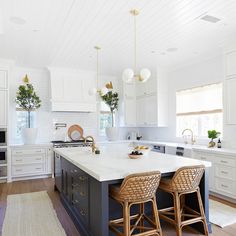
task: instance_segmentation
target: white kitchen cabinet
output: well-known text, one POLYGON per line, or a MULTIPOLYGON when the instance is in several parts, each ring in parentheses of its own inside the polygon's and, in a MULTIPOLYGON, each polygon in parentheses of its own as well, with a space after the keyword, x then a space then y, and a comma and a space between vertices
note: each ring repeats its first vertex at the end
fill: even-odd
POLYGON ((11 150, 11 176, 13 180, 18 180, 24 178, 24 179, 31 178, 37 178, 41 177, 52 176, 52 171, 53 173, 52 166, 53 159, 52 156, 52 152, 51 147, 47 146, 40 146, 34 145, 29 147, 23 145, 21 146, 12 147, 11 150))
POLYGON ((8 110, 7 108, 8 104, 7 99, 8 101, 8 91, 6 90, 0 90, 0 127, 6 127, 7 125, 7 110, 8 110))
POLYGON ((226 53, 226 76, 229 76, 236 75, 236 51, 233 51, 226 53))
POLYGON ((193 153, 193 157, 197 159, 205 161, 209 161, 212 163, 212 167, 210 167, 209 174, 209 188, 213 195, 215 193, 218 194, 235 199, 236 199, 236 154, 235 156, 230 154, 220 154, 212 152, 212 153, 201 151, 195 151, 194 149, 193 153))
POLYGON ((226 123, 229 124, 236 124, 236 75, 235 77, 228 79, 226 79, 225 84, 225 90, 226 108, 226 123))
POLYGON ((92 112, 96 112, 96 95, 89 95, 89 90, 94 87, 96 87, 95 82, 95 75, 93 72, 72 70, 64 69, 57 69, 53 68, 55 69, 50 69, 51 93, 52 111, 63 111, 92 112))
POLYGON ((128 126, 135 126, 136 124, 136 99, 134 98, 126 98, 125 101, 125 110, 124 114, 125 118, 125 124, 128 126))
MULTIPOLYGON (((133 113, 134 109, 128 110, 131 105, 131 100, 126 99, 128 98, 133 97, 135 93, 136 103, 136 122, 132 122, 133 124, 136 123, 136 126, 141 127, 166 127, 168 124, 168 87, 166 71, 162 69, 158 68, 158 72, 156 77, 152 76, 146 83, 141 83, 136 80, 136 86, 124 83, 123 85, 124 95, 124 104, 125 114, 130 114, 124 116, 125 120, 124 122, 127 127, 130 122, 130 116, 134 120, 133 113), (126 121, 127 118, 129 121, 126 121)), ((135 102, 132 100, 132 104, 135 102)))
POLYGON ((7 71, 5 70, 1 70, 0 68, 0 89, 7 89, 8 87, 7 75, 7 71))

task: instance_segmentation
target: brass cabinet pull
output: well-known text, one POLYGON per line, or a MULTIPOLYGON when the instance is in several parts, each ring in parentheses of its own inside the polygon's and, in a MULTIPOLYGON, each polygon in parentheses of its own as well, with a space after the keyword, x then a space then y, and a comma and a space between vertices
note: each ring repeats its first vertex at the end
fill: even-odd
POLYGON ((84 197, 85 195, 86 197, 86 194, 83 190, 82 192, 81 190, 80 195, 84 197))
POLYGON ((87 177, 83 176, 79 176, 79 180, 83 181, 87 180, 87 177))
POLYGON ((39 167, 34 169, 39 170, 43 169, 41 167, 39 168, 39 167))
POLYGON ((77 173, 79 171, 76 169, 72 170, 71 169, 71 173, 77 173))
POLYGON ((36 160, 41 160, 41 158, 36 158, 36 160))
POLYGON ((22 169, 16 169, 17 173, 18 172, 22 171, 22 169))
POLYGON ((16 159, 16 161, 24 161, 21 159, 16 159))
POLYGON ((223 163, 228 163, 228 161, 221 160, 220 162, 223 163))
POLYGON ((226 174, 227 174, 229 173, 225 171, 221 171, 221 173, 226 174))
POLYGON ((74 204, 78 204, 80 202, 77 200, 73 200, 72 203, 74 204))
POLYGON ((222 187, 227 188, 228 188, 228 186, 223 184, 221 184, 222 187))

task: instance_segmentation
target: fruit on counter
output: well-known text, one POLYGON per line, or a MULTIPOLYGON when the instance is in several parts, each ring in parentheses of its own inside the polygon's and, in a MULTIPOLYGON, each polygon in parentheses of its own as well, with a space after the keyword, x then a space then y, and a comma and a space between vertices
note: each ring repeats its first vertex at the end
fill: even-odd
POLYGON ((148 150, 150 148, 147 146, 141 145, 143 146, 137 146, 133 149, 138 150, 148 150))
POLYGON ((136 150, 137 151, 133 151, 129 154, 132 155, 143 155, 143 153, 136 150))

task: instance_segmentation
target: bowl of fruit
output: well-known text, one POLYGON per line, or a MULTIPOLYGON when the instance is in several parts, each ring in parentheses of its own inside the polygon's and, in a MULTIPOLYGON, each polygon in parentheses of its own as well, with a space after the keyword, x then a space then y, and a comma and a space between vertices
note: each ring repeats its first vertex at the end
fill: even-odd
POLYGON ((137 159, 143 156, 143 153, 137 150, 135 150, 130 153, 128 155, 130 159, 137 159))
POLYGON ((138 147, 137 145, 134 149, 135 151, 139 151, 140 152, 144 155, 148 155, 149 151, 150 153, 150 148, 148 146, 140 145, 138 147))

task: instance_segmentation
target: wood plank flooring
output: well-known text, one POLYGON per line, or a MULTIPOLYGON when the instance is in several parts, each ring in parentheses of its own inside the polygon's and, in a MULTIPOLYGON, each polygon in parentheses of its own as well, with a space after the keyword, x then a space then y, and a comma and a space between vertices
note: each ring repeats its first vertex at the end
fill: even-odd
MULTIPOLYGON (((1 232, 6 206, 7 195, 31 192, 41 191, 46 190, 48 193, 51 199, 55 209, 58 217, 68 236, 80 236, 80 235, 73 223, 60 201, 58 192, 54 192, 54 180, 50 178, 48 179, 42 179, 22 181, 15 182, 6 184, 7 183, 0 184, 0 236, 1 232)), ((222 229, 214 225, 212 226, 213 230, 212 236, 236 236, 236 224, 229 226, 222 229)), ((162 224, 163 236, 175 236, 176 234, 174 228, 168 224, 162 224)), ((202 235, 185 228, 184 231, 183 236, 197 236, 202 235)), ((236 204, 228 204, 230 205, 236 208, 236 204)), ((223 202, 227 204, 224 200, 223 202)), ((217 200, 216 198, 213 199, 217 200)))

